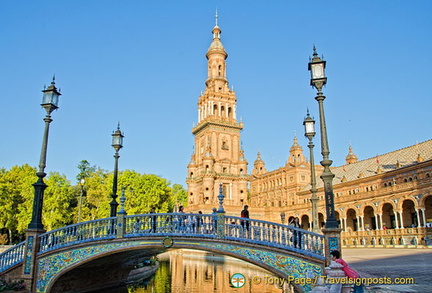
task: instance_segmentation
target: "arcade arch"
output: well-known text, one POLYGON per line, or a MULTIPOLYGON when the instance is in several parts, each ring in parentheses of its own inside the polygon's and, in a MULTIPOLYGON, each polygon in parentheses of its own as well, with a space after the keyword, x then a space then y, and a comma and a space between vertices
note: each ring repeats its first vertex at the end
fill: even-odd
POLYGON ((373 207, 369 206, 366 206, 363 211, 363 215, 364 229, 367 230, 375 230, 377 229, 377 225, 376 218, 373 207))

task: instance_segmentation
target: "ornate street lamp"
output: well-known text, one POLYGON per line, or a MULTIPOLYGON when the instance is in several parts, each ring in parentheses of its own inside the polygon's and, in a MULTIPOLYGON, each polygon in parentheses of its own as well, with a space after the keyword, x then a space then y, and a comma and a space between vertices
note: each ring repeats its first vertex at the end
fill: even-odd
POLYGON ((112 193, 111 195, 112 199, 110 206, 111 206, 110 217, 114 217, 116 216, 118 203, 117 204, 116 198, 118 197, 117 192, 117 187, 118 169, 118 165, 119 151, 123 146, 123 139, 124 135, 121 133, 120 128, 120 124, 118 124, 118 126, 117 130, 113 132, 112 137, 112 146, 115 150, 115 152, 114 159, 115 157, 114 175, 112 193))
POLYGON ((316 178, 315 169, 314 156, 313 151, 314 145, 312 140, 316 133, 315 130, 315 120, 309 115, 309 111, 307 111, 307 116, 304 120, 303 124, 305 128, 305 135, 309 140, 308 146, 310 150, 310 155, 311 177, 311 187, 310 192, 311 190, 312 195, 310 200, 312 204, 312 231, 316 233, 320 232, 318 220, 318 209, 317 205, 319 200, 318 196, 316 194, 317 190, 316 185, 316 178))
POLYGON ((331 172, 330 167, 332 162, 329 158, 330 151, 329 150, 323 102, 325 98, 322 92, 322 87, 326 84, 327 80, 325 76, 325 71, 326 61, 323 61, 318 55, 314 46, 313 58, 308 64, 308 70, 311 71, 311 79, 310 84, 317 89, 317 95, 315 98, 318 102, 319 108, 321 140, 321 151, 323 159, 320 163, 325 168, 321 176, 324 184, 324 188, 326 208, 326 212, 327 220, 326 218, 325 228, 338 228, 338 222, 336 221, 334 205, 334 198, 332 182, 335 175, 331 172))
POLYGON ((50 114, 55 110, 58 109, 58 105, 60 93, 57 89, 55 85, 55 78, 54 76, 50 86, 42 91, 43 93, 43 97, 41 106, 45 109, 47 114, 44 119, 45 123, 45 127, 40 158, 39 166, 39 170, 36 174, 38 177, 38 181, 33 184, 35 191, 34 198, 32 215, 32 219, 28 227, 30 229, 43 230, 44 228, 42 221, 42 211, 43 205, 44 191, 47 186, 42 179, 47 175, 44 171, 46 164, 46 160, 48 140, 49 130, 49 126, 52 121, 50 114))

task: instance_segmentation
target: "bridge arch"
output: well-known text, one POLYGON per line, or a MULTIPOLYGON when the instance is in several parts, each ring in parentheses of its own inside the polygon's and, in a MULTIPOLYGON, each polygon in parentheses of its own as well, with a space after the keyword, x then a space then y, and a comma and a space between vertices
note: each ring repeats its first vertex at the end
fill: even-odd
MULTIPOLYGON (((321 275, 325 263, 324 248, 324 236, 294 227, 271 222, 227 216, 222 211, 215 214, 186 214, 178 213, 164 214, 124 215, 75 224, 41 234, 27 237, 35 240, 34 271, 32 262, 33 254, 28 253, 33 246, 33 242, 27 241, 27 247, 22 243, 0 255, 0 272, 13 268, 23 267, 23 274, 31 274, 33 280, 37 280, 34 284, 34 292, 48 292, 60 277, 73 269, 90 263, 104 257, 112 257, 126 253, 148 253, 158 254, 169 249, 193 249, 212 252, 244 260, 272 272, 278 276, 296 279, 308 277, 313 278, 321 275)), ((300 284, 299 287, 307 291, 311 284, 300 284)))
MULTIPOLYGON (((302 278, 307 275, 321 276, 324 262, 317 260, 312 257, 306 258, 301 253, 292 251, 288 253, 285 249, 271 248, 264 249, 258 245, 196 238, 195 239, 176 237, 171 239, 173 243, 171 248, 164 247, 163 242, 164 238, 160 237, 150 239, 146 237, 135 239, 117 239, 109 241, 103 241, 97 244, 93 243, 88 243, 73 248, 51 251, 41 254, 38 259, 38 264, 39 268, 44 268, 44 273, 39 275, 39 280, 37 284, 37 292, 51 292, 52 288, 61 286, 56 283, 68 272, 104 257, 125 254, 130 255, 136 252, 137 255, 157 255, 166 251, 174 249, 191 249, 205 251, 233 257, 251 263, 269 271, 282 278, 286 278, 290 276, 293 278, 302 278)), ((292 284, 302 291, 309 289, 296 284, 292 284)))

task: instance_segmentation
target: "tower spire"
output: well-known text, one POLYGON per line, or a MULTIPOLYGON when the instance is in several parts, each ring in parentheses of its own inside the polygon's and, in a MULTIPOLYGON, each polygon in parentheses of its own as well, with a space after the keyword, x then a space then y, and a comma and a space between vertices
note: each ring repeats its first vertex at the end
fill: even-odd
POLYGON ((218 24, 218 14, 217 9, 216 7, 215 20, 215 25, 217 28, 218 24))
POLYGON ((195 154, 188 167, 188 209, 195 211, 202 209, 202 204, 215 205, 218 197, 216 185, 222 184, 225 197, 225 210, 235 211, 247 203, 248 176, 247 167, 248 163, 245 158, 241 143, 240 133, 243 128, 243 123, 237 121, 237 99, 234 91, 230 91, 226 71, 226 60, 228 55, 221 41, 221 30, 218 24, 218 13, 216 9, 215 18, 215 25, 212 30, 212 40, 206 54, 207 61, 207 78, 205 82, 206 87, 199 97, 198 102, 198 123, 192 130, 195 140, 195 154))

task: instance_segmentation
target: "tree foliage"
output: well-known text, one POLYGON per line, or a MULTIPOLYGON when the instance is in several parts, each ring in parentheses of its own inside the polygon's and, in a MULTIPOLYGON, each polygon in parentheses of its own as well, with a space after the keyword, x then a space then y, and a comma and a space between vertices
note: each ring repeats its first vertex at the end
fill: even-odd
MULTIPOLYGON (((113 173, 89 164, 87 160, 82 160, 78 166, 79 172, 76 178, 85 178, 84 186, 76 185, 72 186, 67 177, 56 172, 51 172, 43 181, 48 185, 44 193, 42 220, 46 230, 52 230, 78 221, 78 214, 81 214, 81 221, 86 221, 109 217, 110 211, 110 206, 113 184, 113 173)), ((31 220, 34 194, 34 187, 31 185, 37 181, 36 168, 27 164, 20 166, 15 166, 8 170, 0 168, 0 234, 7 234, 9 243, 20 241, 31 220)), ((172 212, 175 204, 183 206, 186 202, 187 193, 180 184, 171 185, 170 181, 153 174, 141 174, 132 170, 125 170, 118 173, 117 203, 123 193, 126 198, 125 207, 127 214, 137 214, 148 213, 153 206, 157 212, 172 212)))
POLYGON ((2 169, 0 173, 0 228, 1 228, 7 231, 9 242, 20 240, 20 235, 30 222, 31 216, 31 208, 34 191, 32 184, 37 181, 36 172, 36 168, 32 167, 27 164, 20 166, 15 166, 8 170, 2 169))
POLYGON ((97 170, 97 167, 95 166, 91 166, 89 162, 86 160, 81 160, 81 161, 77 167, 79 171, 79 172, 76 177, 76 178, 79 184, 82 179, 86 180, 85 179, 91 176, 89 175, 97 170))

